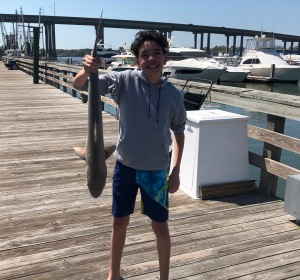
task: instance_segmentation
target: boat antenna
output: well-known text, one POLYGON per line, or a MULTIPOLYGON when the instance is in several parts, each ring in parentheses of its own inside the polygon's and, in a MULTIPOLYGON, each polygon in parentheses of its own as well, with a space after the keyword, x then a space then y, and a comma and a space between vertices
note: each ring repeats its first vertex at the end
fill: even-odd
POLYGON ((263 22, 261 20, 261 38, 263 34, 263 22))
POLYGON ((96 33, 96 37, 93 50, 92 49, 92 53, 91 55, 95 58, 97 58, 97 43, 99 42, 100 32, 102 21, 102 17, 103 11, 102 9, 100 19, 98 25, 96 33))

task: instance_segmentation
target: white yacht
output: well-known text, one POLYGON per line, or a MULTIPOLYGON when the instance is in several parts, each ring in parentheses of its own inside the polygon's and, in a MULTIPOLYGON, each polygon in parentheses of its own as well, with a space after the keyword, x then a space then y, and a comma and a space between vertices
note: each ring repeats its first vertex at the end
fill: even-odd
POLYGON ((258 79, 263 78, 272 78, 272 80, 280 82, 298 82, 300 79, 300 66, 290 65, 286 62, 280 54, 275 49, 275 38, 269 37, 263 35, 260 37, 250 38, 246 40, 246 45, 244 54, 241 61, 240 66, 245 69, 250 70, 250 74, 248 78, 258 79), (273 71, 273 67, 275 67, 275 71, 273 71))
POLYGON ((111 66, 108 67, 107 70, 121 71, 129 69, 133 69, 137 68, 136 63, 136 59, 134 55, 129 51, 126 51, 112 57, 115 60, 111 62, 111 66))
POLYGON ((190 78, 198 78, 211 80, 213 83, 217 82, 220 77, 224 74, 226 70, 225 66, 219 63, 214 59, 206 52, 202 50, 190 48, 176 47, 170 47, 168 56, 168 60, 163 70, 163 75, 178 79, 187 80, 190 78))
POLYGON ((287 63, 291 65, 300 65, 300 55, 290 54, 286 54, 288 55, 282 55, 282 56, 287 63))

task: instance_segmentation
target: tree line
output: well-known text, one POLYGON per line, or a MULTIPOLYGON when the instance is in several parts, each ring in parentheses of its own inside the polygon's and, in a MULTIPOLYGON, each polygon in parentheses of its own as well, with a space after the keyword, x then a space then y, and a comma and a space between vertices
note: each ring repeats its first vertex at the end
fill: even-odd
MULTIPOLYGON (((57 56, 62 57, 82 57, 86 54, 91 53, 92 49, 86 48, 84 49, 58 49, 56 50, 57 54, 57 56)), ((235 54, 233 54, 233 46, 231 46, 227 51, 226 46, 222 45, 224 46, 215 46, 211 48, 210 49, 210 54, 214 56, 218 56, 220 53, 225 54, 227 53, 232 56, 235 55, 239 56, 240 51, 238 46, 236 47, 235 54)), ((276 46, 276 50, 280 51, 284 50, 282 46, 276 46)), ((205 46, 202 50, 207 51, 207 49, 205 46)), ((297 45, 294 49, 295 50, 297 49, 297 45)), ((289 47, 287 50, 290 49, 289 47)), ((243 50, 244 52, 244 47, 243 50)))
POLYGON ((58 49, 56 50, 57 56, 64 57, 82 57, 87 54, 90 53, 91 53, 92 49, 88 48, 84 49, 58 49))

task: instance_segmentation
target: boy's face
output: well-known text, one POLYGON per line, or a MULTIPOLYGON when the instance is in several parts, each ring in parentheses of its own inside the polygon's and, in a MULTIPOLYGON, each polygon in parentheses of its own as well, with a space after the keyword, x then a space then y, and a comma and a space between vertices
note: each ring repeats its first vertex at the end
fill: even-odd
POLYGON ((167 56, 163 53, 162 49, 156 42, 152 41, 145 41, 139 50, 139 55, 137 59, 136 57, 136 63, 142 70, 145 75, 149 80, 150 82, 154 84, 160 82, 160 80, 163 68, 167 60, 167 56))

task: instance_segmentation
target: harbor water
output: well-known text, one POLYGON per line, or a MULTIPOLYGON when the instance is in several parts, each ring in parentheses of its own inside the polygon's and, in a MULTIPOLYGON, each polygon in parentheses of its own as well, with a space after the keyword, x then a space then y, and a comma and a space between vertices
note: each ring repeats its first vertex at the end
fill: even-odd
MULTIPOLYGON (((272 92, 276 92, 284 94, 300 96, 300 83, 240 83, 236 84, 232 83, 222 83, 222 85, 232 86, 236 87, 249 88, 259 90, 272 92)), ((248 123, 258 127, 265 128, 266 126, 267 115, 263 113, 259 112, 250 111, 245 109, 240 108, 221 104, 212 103, 205 106, 212 108, 215 108, 239 114, 248 116, 249 118, 248 123)), ((280 162, 288 165, 292 167, 300 170, 300 155, 290 152, 286 150, 282 150, 281 158, 280 162)), ((285 129, 284 134, 292 137, 300 139, 300 122, 295 120, 286 119, 285 124, 285 129)), ((259 155, 263 155, 263 143, 249 138, 248 143, 249 151, 253 152, 259 155)), ((277 187, 277 191, 276 195, 281 198, 284 198, 286 180, 279 178, 277 187)), ((250 165, 250 178, 257 180, 256 185, 258 185, 259 181, 259 177, 260 171, 259 169, 250 165)))
MULTIPOLYGON (((295 95, 300 96, 300 83, 251 83, 221 83, 221 85, 237 87, 248 88, 265 91, 283 93, 281 94, 295 95)), ((265 128, 267 116, 266 114, 232 106, 209 102, 205 102, 202 109, 218 109, 244 115, 249 117, 248 122, 249 124, 263 128, 265 128)), ((300 168, 300 155, 284 150, 282 150, 281 158, 281 162, 299 170, 300 168)), ((300 139, 300 122, 286 118, 284 134, 296 138, 300 139)), ((263 143, 249 138, 248 143, 249 151, 253 152, 259 155, 263 155, 263 143)), ((281 198, 284 198, 286 181, 280 178, 279 177, 276 195, 281 198)), ((260 169, 250 165, 250 178, 256 180, 256 185, 259 185, 259 179, 260 169)), ((104 110, 115 116, 116 109, 106 104, 104 110)), ((78 64, 82 59, 82 57, 73 57, 72 60, 73 64, 78 64)), ((60 58, 61 61, 64 61, 68 58, 60 58)))

